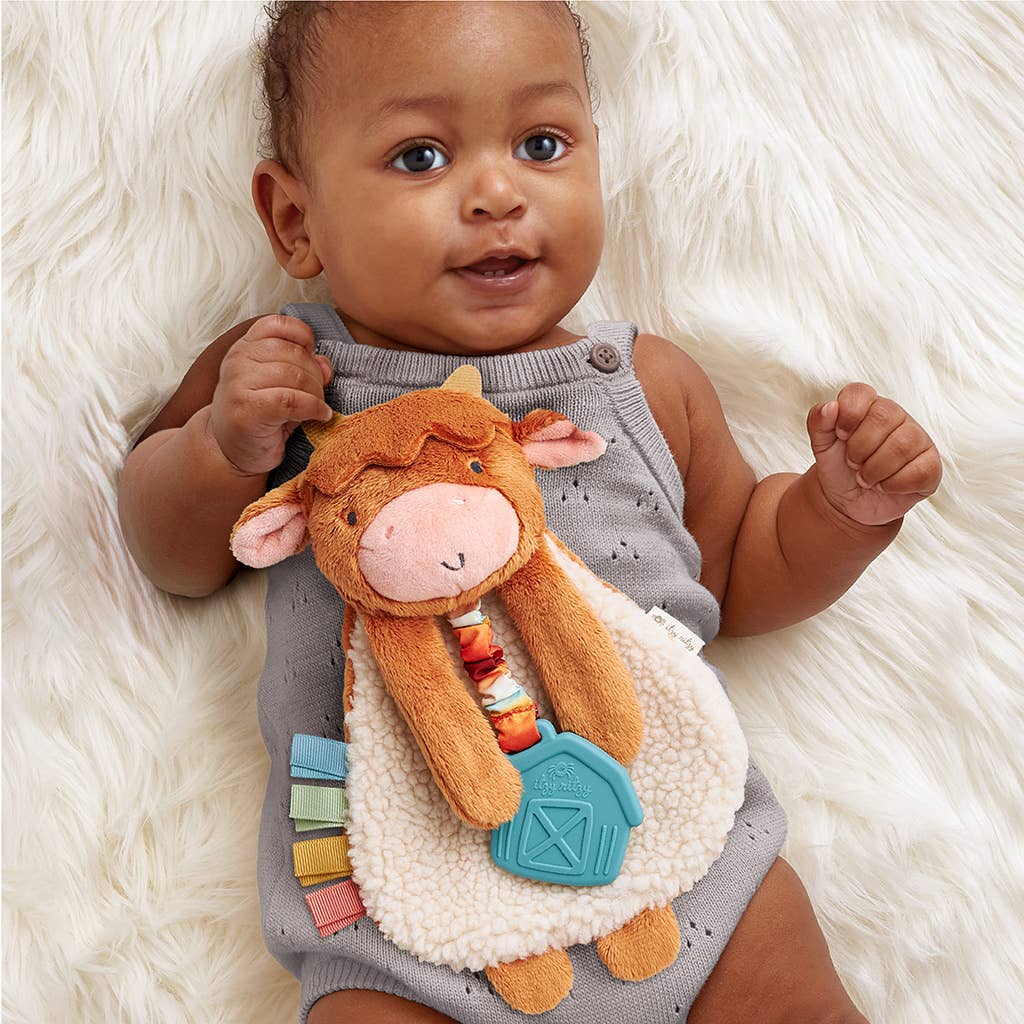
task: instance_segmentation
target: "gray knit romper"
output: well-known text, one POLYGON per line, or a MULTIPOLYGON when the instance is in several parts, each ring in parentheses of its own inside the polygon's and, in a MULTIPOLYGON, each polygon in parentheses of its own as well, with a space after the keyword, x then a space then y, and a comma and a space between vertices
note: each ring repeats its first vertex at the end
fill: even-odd
MULTIPOLYGON (((557 1008, 532 1018, 513 1010, 491 990, 484 974, 424 963, 385 939, 368 916, 327 938, 321 938, 303 896, 318 887, 302 888, 293 872, 292 843, 333 833, 325 830, 297 833, 290 817, 290 751, 293 733, 342 738, 342 601, 320 573, 309 548, 267 570, 267 658, 258 691, 259 722, 271 763, 261 823, 258 878, 264 936, 270 953, 301 980, 300 1024, 318 998, 335 990, 368 987, 428 1005, 465 1024, 494 1024, 531 1019, 541 1024, 658 1024, 683 1020, 785 839, 786 817, 762 773, 750 762, 744 800, 723 853, 691 891, 673 900, 684 944, 675 964, 644 983, 628 983, 611 977, 592 945, 569 948, 575 976, 572 992, 557 1008)), ((699 584, 701 553, 684 524, 682 479, 632 369, 634 323, 594 323, 583 340, 555 349, 479 357, 399 351, 356 344, 329 304, 287 304, 281 312, 305 320, 315 332, 316 350, 330 358, 335 371, 324 397, 335 410, 349 415, 412 390, 438 386, 459 365, 472 362, 481 372, 484 397, 516 421, 535 408, 554 409, 607 439, 607 452, 593 463, 537 472, 549 527, 599 576, 632 598, 645 612, 657 604, 709 642, 719 629, 719 608, 713 596, 699 584)), ((278 486, 305 468, 311 449, 301 430, 296 430, 267 486, 278 486)))

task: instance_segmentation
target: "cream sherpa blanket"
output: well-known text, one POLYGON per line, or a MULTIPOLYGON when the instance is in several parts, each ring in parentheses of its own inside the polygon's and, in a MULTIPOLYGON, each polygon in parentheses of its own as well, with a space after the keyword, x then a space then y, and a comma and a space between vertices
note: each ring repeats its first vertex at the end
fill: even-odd
MULTIPOLYGON (((601 274, 566 325, 627 317, 682 344, 709 372, 745 456, 759 475, 809 466, 805 411, 850 380, 865 380, 903 404, 934 435, 946 462, 944 484, 844 598, 814 619, 765 638, 715 641, 707 654, 723 669, 750 747, 791 817, 786 856, 805 880, 843 980, 873 1024, 1006 1021, 1024 1005, 1021 638, 1024 352, 1024 9, 1011 4, 699 5, 585 4, 592 30, 609 232, 601 274)), ((254 83, 246 52, 259 4, 7 4, 3 6, 4 549, 3 840, 5 1021, 275 1024, 295 1018, 298 984, 263 950, 255 890, 256 836, 266 762, 255 719, 255 685, 264 656, 263 579, 247 571, 221 593, 199 602, 158 593, 129 559, 118 535, 115 483, 127 449, 204 346, 229 325, 307 294, 278 270, 248 197, 256 150, 254 83)))
MULTIPOLYGON (((628 772, 643 811, 643 822, 631 832, 620 874, 611 883, 590 888, 539 884, 501 870, 490 860, 491 833, 470 827, 455 817, 433 780, 416 740, 389 693, 374 659, 364 625, 357 614, 349 651, 354 672, 353 707, 347 716, 349 821, 346 828, 355 880, 368 913, 385 935, 424 960, 475 970, 594 940, 617 930, 644 909, 662 906, 701 879, 721 852, 744 796, 749 752, 734 711, 715 673, 631 601, 546 539, 554 559, 603 624, 635 683, 644 725, 642 744, 628 772)), ((550 701, 511 619, 496 593, 484 597, 481 610, 490 618, 514 679, 536 700, 542 717, 554 722, 550 701)), ((451 631, 444 630, 454 664, 458 664, 458 646, 451 631)))

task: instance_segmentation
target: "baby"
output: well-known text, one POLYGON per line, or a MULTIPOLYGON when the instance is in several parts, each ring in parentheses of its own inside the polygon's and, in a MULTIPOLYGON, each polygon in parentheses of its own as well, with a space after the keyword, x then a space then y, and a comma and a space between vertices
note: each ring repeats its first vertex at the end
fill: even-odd
MULTIPOLYGON (((798 622, 833 603, 895 536, 906 511, 938 488, 942 464, 930 437, 900 406, 861 382, 812 407, 806 419, 813 462, 804 474, 779 473, 757 482, 740 455, 709 379, 679 345, 621 322, 595 323, 582 338, 559 326, 593 279, 604 243, 597 131, 592 118, 585 39, 577 15, 562 3, 285 3, 275 6, 263 54, 272 156, 257 164, 252 195, 278 263, 294 278, 326 277, 331 304, 304 303, 238 324, 205 349, 128 457, 120 486, 120 516, 130 551, 156 586, 196 598, 224 587, 239 568, 227 547, 230 530, 245 505, 302 470, 311 449, 297 424, 361 410, 410 390, 437 386, 464 361, 480 369, 485 397, 515 419, 533 408, 552 408, 609 441, 605 456, 584 466, 538 474, 549 526, 599 575, 647 609, 657 604, 701 636, 753 635, 798 622)), ((261 727, 272 759, 260 840, 260 894, 267 947, 302 983, 301 1021, 514 1021, 521 1015, 488 995, 484 977, 418 961, 386 940, 366 919, 324 940, 317 936, 289 859, 296 832, 288 816, 289 746, 293 733, 340 734, 343 653, 338 650, 341 608, 306 550, 268 571, 268 660, 260 686, 261 727)), ((573 947, 574 995, 550 1011, 544 1020, 706 1024, 865 1021, 841 986, 803 885, 777 853, 785 837, 785 817, 760 771, 750 764, 744 802, 723 853, 693 889, 672 903, 686 945, 649 980, 624 986, 605 971, 593 947, 573 947)))

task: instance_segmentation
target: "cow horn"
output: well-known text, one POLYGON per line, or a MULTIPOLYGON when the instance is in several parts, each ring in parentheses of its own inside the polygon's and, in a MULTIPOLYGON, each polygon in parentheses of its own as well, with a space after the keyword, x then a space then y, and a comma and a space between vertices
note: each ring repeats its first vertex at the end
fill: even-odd
POLYGON ((467 393, 482 398, 482 384, 480 372, 473 366, 469 364, 464 364, 451 373, 441 386, 441 390, 453 391, 467 393))
POLYGON ((317 448, 347 417, 335 411, 330 421, 309 420, 302 423, 302 429, 313 447, 317 448))

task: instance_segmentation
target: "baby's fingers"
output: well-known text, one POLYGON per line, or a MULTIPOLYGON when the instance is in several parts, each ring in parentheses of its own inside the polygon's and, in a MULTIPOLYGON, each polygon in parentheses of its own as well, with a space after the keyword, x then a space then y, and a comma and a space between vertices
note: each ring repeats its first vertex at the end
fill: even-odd
POLYGON ((327 384, 333 374, 333 368, 329 358, 315 351, 315 336, 310 326, 300 319, 284 315, 270 315, 262 318, 252 325, 240 341, 240 346, 248 357, 266 362, 272 359, 307 363, 312 360, 316 365, 316 375, 321 387, 327 384))
POLYGON ((323 400, 305 391, 292 388, 271 386, 252 391, 252 400, 257 414, 263 422, 280 424, 310 420, 329 421, 333 414, 333 409, 323 400))
POLYGON ((262 379, 270 375, 292 374, 292 377, 275 380, 261 380, 262 384, 275 383, 322 391, 334 371, 327 356, 311 353, 304 348, 277 336, 269 336, 264 338, 246 339, 246 345, 225 358, 226 370, 248 380, 257 369, 262 379), (295 380, 296 370, 306 373, 309 379, 308 385, 295 380))
POLYGON ((876 397, 869 405, 859 423, 847 439, 846 444, 846 459, 849 466, 855 469, 865 462, 881 446, 888 436, 903 424, 908 418, 906 411, 899 405, 890 399, 876 397))
POLYGON ((262 317, 254 323, 240 341, 251 342, 267 338, 283 339, 299 346, 312 355, 315 348, 315 338, 312 328, 306 323, 298 318, 280 314, 275 314, 262 317))
POLYGON ((259 365, 251 368, 244 380, 247 385, 254 388, 281 387, 288 387, 307 392, 319 398, 323 396, 324 384, 324 365, 318 361, 296 351, 293 357, 275 360, 253 359, 259 365))
POLYGON ((864 382, 853 382, 843 387, 838 394, 836 400, 838 408, 835 429, 838 438, 845 441, 860 425, 877 397, 877 393, 874 388, 864 382))
POLYGON ((932 446, 931 439, 919 425, 908 417, 903 423, 890 433, 874 452, 861 464, 856 477, 858 484, 862 487, 869 488, 895 474, 932 446))
POLYGON ((810 440, 812 449, 816 457, 831 448, 836 442, 837 438, 835 430, 838 412, 838 402, 834 401, 819 403, 810 409, 806 422, 806 426, 810 440))
POLYGON ((928 450, 919 455, 893 475, 881 481, 877 486, 883 492, 889 494, 918 494, 925 498, 936 491, 941 480, 942 473, 941 460, 936 448, 932 445, 928 450))

